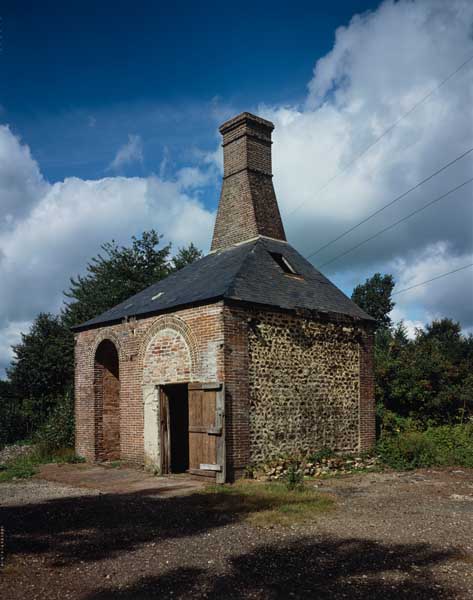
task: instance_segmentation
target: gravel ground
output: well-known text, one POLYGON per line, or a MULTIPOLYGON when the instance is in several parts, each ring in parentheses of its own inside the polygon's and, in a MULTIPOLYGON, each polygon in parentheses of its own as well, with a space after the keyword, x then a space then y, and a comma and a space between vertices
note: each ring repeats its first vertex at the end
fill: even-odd
POLYGON ((121 494, 101 494, 93 490, 71 488, 52 483, 34 481, 0 484, 0 522, 5 526, 7 542, 6 564, 0 577, 0 597, 5 600, 23 598, 69 598, 86 600, 172 598, 244 598, 267 599, 306 598, 375 598, 472 599, 473 592, 473 470, 459 469, 440 471, 429 470, 406 473, 374 473, 329 479, 318 483, 319 490, 335 497, 336 509, 320 516, 310 525, 285 528, 256 528, 247 523, 241 515, 211 511, 202 496, 196 493, 176 498, 161 498, 145 491, 121 494))
POLYGON ((73 487, 42 480, 31 479, 29 480, 20 480, 13 483, 0 483, 0 507, 7 507, 24 506, 28 504, 36 504, 50 500, 70 497, 91 496, 95 496, 100 494, 99 490, 84 489, 80 489, 73 487))

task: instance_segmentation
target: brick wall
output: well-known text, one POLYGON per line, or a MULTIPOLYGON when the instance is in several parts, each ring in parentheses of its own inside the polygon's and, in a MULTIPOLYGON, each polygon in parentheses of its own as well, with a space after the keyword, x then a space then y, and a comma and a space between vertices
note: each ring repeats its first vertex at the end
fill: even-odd
POLYGON ((375 391, 374 374, 374 335, 373 331, 368 330, 363 332, 360 343, 360 409, 359 432, 359 445, 361 450, 368 450, 373 447, 375 440, 375 406, 374 395, 375 391))
POLYGON ((245 468, 250 461, 249 389, 248 372, 249 365, 248 356, 248 314, 246 310, 237 307, 225 306, 224 311, 224 333, 225 341, 224 362, 226 401, 226 428, 227 472, 230 479, 236 479, 243 476, 245 468))
POLYGON ((192 381, 214 382, 224 380, 223 329, 222 302, 211 305, 186 309, 170 314, 85 331, 76 334, 75 357, 76 364, 75 376, 76 452, 89 460, 95 460, 99 451, 96 422, 100 420, 101 386, 94 386, 96 362, 95 357, 97 348, 103 340, 111 340, 117 349, 119 358, 120 409, 120 459, 141 465, 144 461, 144 437, 143 386, 192 381))

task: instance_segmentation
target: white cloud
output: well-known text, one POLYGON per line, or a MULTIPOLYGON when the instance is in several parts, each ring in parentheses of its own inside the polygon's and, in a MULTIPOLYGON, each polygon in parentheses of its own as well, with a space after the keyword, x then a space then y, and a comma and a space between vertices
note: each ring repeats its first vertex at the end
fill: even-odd
POLYGON ((113 160, 109 165, 108 170, 118 171, 124 167, 134 163, 143 163, 143 145, 141 136, 132 134, 128 134, 128 142, 119 148, 113 160))
MULTIPOLYGON (((10 170, 9 189, 13 190, 19 202, 24 201, 28 205, 9 226, 0 231, 0 368, 5 365, 9 355, 8 346, 19 339, 19 334, 39 311, 57 311, 62 303, 62 291, 67 288, 69 277, 83 270, 88 260, 96 254, 104 241, 114 239, 121 243, 128 243, 131 236, 153 227, 178 246, 194 241, 200 248, 207 248, 214 218, 212 213, 205 209, 198 197, 199 187, 207 182, 207 175, 200 176, 197 170, 184 170, 173 180, 166 180, 156 176, 141 178, 112 177, 95 180, 72 178, 51 185, 44 182, 28 149, 5 127, 0 140, 0 156, 12 149, 17 161, 10 170)), ((1 195, 0 204, 9 200, 9 196, 1 195)))
POLYGON ((401 257, 393 261, 391 270, 397 274, 397 284, 395 290, 402 290, 416 286, 394 297, 399 311, 407 315, 411 306, 421 306, 426 322, 444 316, 453 316, 463 323, 465 327, 473 327, 473 311, 472 307, 473 287, 473 267, 456 272, 446 277, 442 277, 433 281, 428 285, 418 285, 472 263, 473 263, 473 254, 469 253, 457 255, 453 254, 448 244, 444 242, 438 242, 427 247, 408 262, 401 257))
MULTIPOLYGON (((383 3, 377 10, 354 17, 350 24, 337 30, 333 50, 316 63, 306 102, 301 106, 260 106, 259 112, 276 123, 273 149, 274 181, 288 236, 304 254, 309 254, 447 163, 473 145, 473 62, 467 65, 395 127, 358 160, 356 158, 407 111, 473 54, 473 5, 470 1, 403 0, 383 3)), ((400 284, 430 278, 431 273, 446 272, 458 265, 473 262, 472 205, 473 184, 469 185, 321 270, 349 289, 378 270, 393 273, 400 284)), ((473 159, 471 154, 349 235, 312 258, 315 265, 321 265, 472 176, 473 159)), ((460 319, 466 328, 473 323, 473 293, 471 272, 465 271, 441 280, 397 299, 404 311, 402 315, 417 324, 440 314, 460 319)))
POLYGON ((48 186, 40 173, 38 165, 31 155, 29 147, 21 143, 12 133, 8 126, 0 125, 0 230, 14 226, 16 219, 24 216, 39 198, 46 193, 48 186))
POLYGON ((201 168, 193 167, 185 167, 178 170, 176 177, 179 186, 185 189, 189 190, 203 187, 211 183, 214 178, 214 173, 213 169, 202 170, 201 168))
POLYGON ((27 321, 23 322, 14 322, 8 323, 8 325, 1 330, 0 341, 0 378, 2 374, 1 371, 2 367, 9 365, 13 357, 12 346, 20 341, 21 337, 21 333, 26 331, 31 327, 31 323, 27 321))

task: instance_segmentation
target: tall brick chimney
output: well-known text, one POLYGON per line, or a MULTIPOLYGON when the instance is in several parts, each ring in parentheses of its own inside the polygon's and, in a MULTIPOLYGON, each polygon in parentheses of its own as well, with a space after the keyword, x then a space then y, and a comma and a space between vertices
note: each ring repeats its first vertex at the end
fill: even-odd
POLYGON ((224 165, 223 182, 211 248, 212 252, 262 235, 280 240, 286 240, 285 234, 272 182, 271 137, 274 126, 271 122, 246 112, 244 112, 222 124, 219 130, 223 137, 224 165))

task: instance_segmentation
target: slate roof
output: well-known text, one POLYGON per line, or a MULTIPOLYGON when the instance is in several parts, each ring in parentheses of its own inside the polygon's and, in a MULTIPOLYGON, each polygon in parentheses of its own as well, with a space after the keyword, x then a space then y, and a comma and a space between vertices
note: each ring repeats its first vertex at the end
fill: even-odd
POLYGON ((82 330, 119 321, 126 317, 151 315, 183 306, 222 299, 235 300, 292 310, 305 309, 347 316, 357 319, 374 321, 291 246, 287 242, 261 237, 253 240, 212 253, 154 284, 100 315, 74 328, 76 330, 82 330), (283 255, 299 275, 295 276, 286 274, 270 253, 277 253, 283 255))

